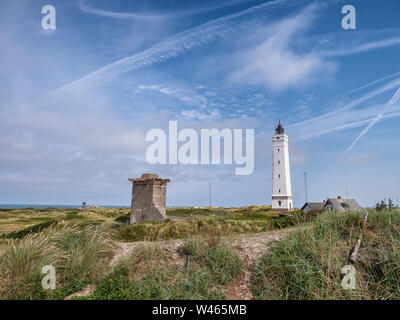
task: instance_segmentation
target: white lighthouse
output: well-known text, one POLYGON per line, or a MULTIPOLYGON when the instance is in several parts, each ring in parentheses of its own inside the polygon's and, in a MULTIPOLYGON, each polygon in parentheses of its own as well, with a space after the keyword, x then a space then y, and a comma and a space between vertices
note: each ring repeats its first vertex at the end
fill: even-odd
POLYGON ((284 132, 283 126, 279 123, 272 138, 272 168, 273 172, 272 177, 272 209, 279 210, 289 211, 293 209, 293 204, 291 188, 290 168, 288 144, 288 136, 284 132))

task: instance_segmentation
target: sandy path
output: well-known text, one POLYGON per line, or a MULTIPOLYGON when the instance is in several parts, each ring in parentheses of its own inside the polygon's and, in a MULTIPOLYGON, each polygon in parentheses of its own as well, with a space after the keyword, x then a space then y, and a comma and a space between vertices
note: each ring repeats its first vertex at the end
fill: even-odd
POLYGON ((252 234, 247 234, 236 236, 231 239, 231 244, 236 253, 240 256, 244 264, 244 271, 241 276, 240 276, 225 287, 227 300, 250 300, 254 298, 250 290, 250 287, 252 271, 256 263, 261 256, 268 251, 269 247, 274 243, 280 240, 289 232, 294 229, 285 229, 281 230, 252 234))

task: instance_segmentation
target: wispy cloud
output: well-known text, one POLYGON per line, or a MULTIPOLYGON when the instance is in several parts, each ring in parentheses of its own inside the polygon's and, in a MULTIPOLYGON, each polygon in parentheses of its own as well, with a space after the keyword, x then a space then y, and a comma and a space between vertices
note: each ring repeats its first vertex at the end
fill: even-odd
MULTIPOLYGON (((75 81, 65 85, 46 95, 40 102, 45 103, 61 94, 75 94, 97 86, 109 83, 121 74, 131 71, 141 69, 180 55, 189 50, 212 41, 234 31, 237 25, 248 21, 249 17, 265 16, 284 6, 289 7, 298 5, 301 1, 274 0, 254 6, 234 14, 228 15, 211 21, 194 28, 179 33, 137 54, 127 57, 104 66, 75 81)), ((274 49, 274 45, 278 44, 277 50, 271 50, 274 54, 270 60, 270 69, 264 67, 264 73, 258 76, 269 81, 271 86, 282 87, 296 83, 304 79, 304 75, 311 74, 314 69, 321 67, 321 59, 312 53, 305 55, 297 55, 290 51, 286 50, 288 42, 293 36, 295 27, 300 27, 296 20, 289 22, 291 32, 282 31, 282 41, 275 37, 261 45, 259 52, 260 56, 267 49, 274 49), (274 64, 282 67, 279 72, 275 72, 276 68, 272 68, 274 64), (282 68, 287 71, 282 73, 282 68), (288 66, 296 67, 290 69, 288 66)), ((377 44, 373 45, 364 44, 362 50, 374 49, 377 44)), ((305 23, 308 19, 301 14, 297 17, 305 23)), ((354 52, 350 48, 347 52, 342 50, 341 54, 354 52)), ((379 45, 397 44, 389 41, 379 45)))
MULTIPOLYGON (((353 117, 357 118, 364 115, 365 113, 364 109, 356 112, 343 114, 339 117, 329 119, 325 121, 316 122, 315 124, 303 127, 296 130, 291 130, 297 134, 296 139, 301 140, 305 140, 315 138, 324 135, 340 131, 345 130, 361 127, 367 125, 373 121, 375 117, 364 118, 363 120, 358 120, 354 121, 353 117)), ((382 115, 381 119, 390 119, 400 117, 400 111, 392 112, 382 115)), ((400 104, 392 106, 399 110, 400 110, 400 104)))
POLYGON ((180 113, 181 116, 190 120, 213 120, 220 119, 221 115, 218 110, 215 109, 209 112, 200 111, 195 109, 191 109, 193 110, 185 110, 180 113))
POLYGON ((257 44, 249 48, 247 52, 239 57, 241 68, 233 73, 230 78, 234 81, 245 83, 260 84, 274 90, 282 90, 291 87, 296 87, 316 78, 316 75, 328 73, 334 69, 333 63, 324 60, 319 56, 311 52, 301 54, 297 53, 292 47, 293 43, 296 43, 296 38, 302 37, 304 32, 309 28, 321 8, 318 4, 313 3, 294 16, 282 20, 278 22, 263 28, 267 30, 267 35, 262 36, 261 44, 259 39, 257 39, 257 44))
MULTIPOLYGON (((296 139, 302 140, 309 139, 339 131, 346 130, 359 127, 366 126, 363 130, 346 151, 345 154, 352 150, 359 140, 379 121, 385 119, 395 118, 400 116, 400 104, 398 103, 400 99, 400 78, 396 78, 381 86, 368 92, 344 105, 338 104, 336 108, 332 111, 307 120, 298 122, 288 126, 292 132, 296 132, 296 139), (375 104, 367 107, 363 105, 369 102, 368 101, 377 96, 393 89, 397 89, 395 93, 388 103, 375 104)), ((393 74, 374 81, 360 88, 366 88, 378 83, 393 76, 393 74)))
POLYGON ((400 37, 392 37, 394 38, 385 39, 377 41, 374 41, 366 43, 353 47, 345 49, 334 50, 324 51, 319 52, 318 54, 325 57, 331 57, 346 56, 354 54, 362 53, 364 52, 378 49, 392 46, 396 45, 400 45, 400 37))
POLYGON ((398 89, 388 103, 384 106, 382 110, 377 116, 377 117, 372 120, 368 125, 359 135, 353 142, 346 151, 346 153, 350 152, 357 143, 374 125, 383 118, 384 114, 386 113, 388 108, 393 105, 400 100, 400 88, 398 88, 398 89))
POLYGON ((187 105, 193 107, 206 108, 208 104, 208 101, 206 97, 192 90, 187 90, 180 88, 172 88, 167 85, 139 85, 136 92, 140 92, 148 90, 155 91, 159 92, 166 95, 174 97, 178 99, 187 105))
POLYGON ((392 89, 400 87, 400 78, 396 78, 388 83, 361 96, 344 105, 338 105, 333 111, 302 121, 286 126, 289 128, 293 128, 318 123, 323 123, 320 121, 324 120, 329 122, 335 115, 344 119, 343 115, 340 114, 343 112, 352 109, 369 100, 374 97, 375 97, 392 89))
POLYGON ((364 85, 350 91, 344 94, 349 94, 357 92, 367 88, 381 82, 386 80, 397 76, 400 75, 400 72, 395 72, 397 73, 394 73, 384 77, 378 79, 364 85))
POLYGON ((80 92, 102 84, 108 83, 120 75, 126 72, 150 66, 156 63, 159 63, 167 59, 178 56, 184 52, 211 41, 218 37, 222 36, 228 32, 232 31, 234 25, 238 23, 244 18, 253 15, 258 15, 280 7, 288 2, 287 0, 275 0, 259 5, 255 6, 237 13, 225 16, 180 33, 165 40, 137 54, 117 61, 109 64, 87 75, 52 92, 45 97, 48 99, 61 93, 75 94, 80 92))
POLYGON ((189 10, 176 10, 172 12, 167 13, 151 12, 117 12, 104 10, 95 8, 88 5, 86 1, 82 0, 78 2, 79 7, 83 12, 91 14, 99 15, 105 17, 120 19, 139 20, 150 20, 167 19, 171 19, 180 17, 198 15, 209 12, 215 10, 224 8, 248 2, 251 2, 251 0, 235 0, 221 3, 205 7, 192 8, 189 10))

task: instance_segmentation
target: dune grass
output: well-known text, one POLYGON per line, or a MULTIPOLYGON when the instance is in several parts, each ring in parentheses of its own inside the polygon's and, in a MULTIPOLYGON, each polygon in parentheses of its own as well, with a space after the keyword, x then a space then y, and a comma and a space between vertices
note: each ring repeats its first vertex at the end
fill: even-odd
POLYGON ((356 271, 356 290, 344 290, 341 285, 342 278, 341 271, 342 267, 346 265, 349 254, 360 232, 364 213, 353 212, 337 213, 322 213, 309 228, 303 228, 292 233, 263 255, 259 261, 252 282, 252 291, 256 299, 400 299, 400 211, 372 212, 370 214, 358 259, 355 265, 356 271))
POLYGON ((115 240, 128 242, 139 241, 154 241, 176 239, 183 239, 191 237, 194 235, 201 236, 206 236, 210 234, 216 234, 220 236, 244 233, 264 232, 272 229, 270 221, 250 220, 239 221, 219 218, 203 218, 187 221, 174 221, 160 222, 142 223, 120 227, 115 234, 115 240))
POLYGON ((0 234, 7 234, 11 232, 17 232, 31 227, 35 225, 49 221, 55 221, 59 223, 68 222, 83 222, 87 223, 108 222, 112 222, 117 217, 128 214, 131 210, 128 208, 113 208, 89 207, 86 210, 62 208, 53 208, 37 209, 33 208, 15 209, 0 209, 0 234))
POLYGON ((135 250, 128 258, 124 259, 115 267, 113 272, 105 277, 92 295, 81 299, 93 299, 97 300, 124 299, 134 300, 153 299, 224 299, 224 293, 222 286, 232 280, 242 272, 242 264, 227 243, 201 241, 197 240, 189 240, 178 250, 187 263, 179 264, 157 247, 143 247, 139 250, 135 250))
POLYGON ((66 226, 60 227, 52 226, 42 232, 28 235, 21 239, 15 239, 9 240, 6 250, 0 257, 0 299, 62 299, 67 295, 76 291, 88 284, 98 281, 108 270, 108 262, 113 255, 115 244, 108 236, 108 232, 104 232, 99 228, 79 228, 75 226, 66 226), (44 276, 41 271, 45 265, 52 265, 56 268, 57 290, 49 292, 42 289, 41 281, 44 276))
POLYGON ((16 211, 0 211, 1 222, 9 220, 18 221, 23 225, 34 223, 36 228, 29 227, 21 232, 13 239, 0 239, 0 299, 61 299, 84 288, 87 284, 94 284, 98 286, 93 294, 82 299, 221 299, 225 297, 224 287, 242 273, 243 264, 229 245, 221 240, 221 236, 259 232, 294 226, 302 227, 290 233, 261 257, 255 267, 250 286, 255 299, 400 299, 400 212, 395 210, 370 213, 358 259, 355 265, 357 290, 344 290, 341 285, 341 268, 346 265, 349 253, 361 231, 363 212, 304 214, 297 212, 283 218, 273 218, 274 213, 267 207, 225 208, 204 214, 204 208, 179 208, 172 212, 181 220, 127 225, 114 221, 129 214, 129 209, 90 208, 86 211, 66 209, 56 209, 16 211), (183 245, 173 253, 163 250, 158 243, 148 244, 122 260, 113 268, 109 264, 116 251, 115 241, 155 241, 183 238, 183 245), (57 273, 57 290, 47 291, 41 289, 42 267, 46 265, 54 265, 57 273), (57 225, 47 225, 48 221, 56 221, 57 225), (47 228, 39 228, 44 223, 47 228))

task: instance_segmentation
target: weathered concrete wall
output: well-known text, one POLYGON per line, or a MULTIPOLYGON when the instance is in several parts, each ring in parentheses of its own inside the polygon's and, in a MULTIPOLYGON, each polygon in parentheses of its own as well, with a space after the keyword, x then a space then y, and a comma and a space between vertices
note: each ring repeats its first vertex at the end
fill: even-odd
POLYGON ((171 181, 168 179, 160 179, 156 174, 144 174, 141 178, 135 179, 128 179, 133 183, 132 188, 131 217, 130 224, 147 221, 163 221, 167 219, 166 212, 166 184, 171 181))

